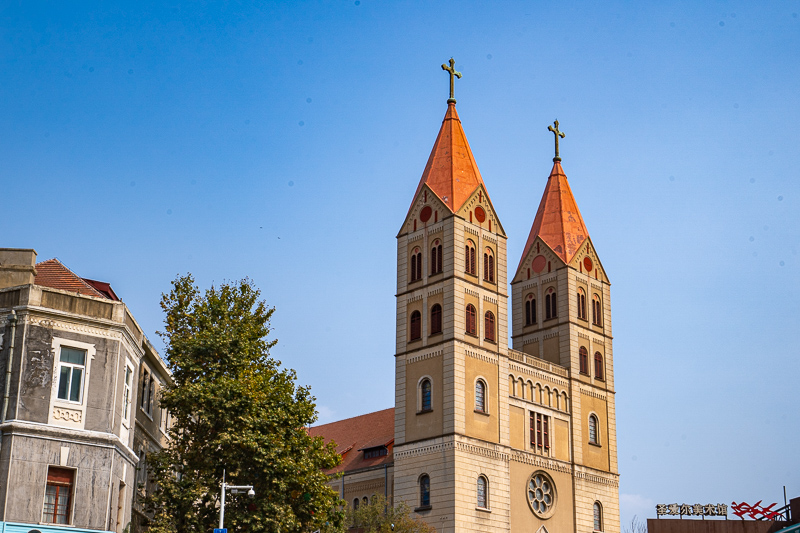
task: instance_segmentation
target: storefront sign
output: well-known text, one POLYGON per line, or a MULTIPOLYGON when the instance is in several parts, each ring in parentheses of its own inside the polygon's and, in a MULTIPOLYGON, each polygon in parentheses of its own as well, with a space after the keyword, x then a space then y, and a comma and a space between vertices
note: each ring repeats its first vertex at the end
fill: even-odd
POLYGON ((667 515, 684 516, 723 516, 727 517, 727 512, 728 506, 724 504, 682 504, 672 503, 674 504, 657 504, 656 507, 657 516, 667 515))

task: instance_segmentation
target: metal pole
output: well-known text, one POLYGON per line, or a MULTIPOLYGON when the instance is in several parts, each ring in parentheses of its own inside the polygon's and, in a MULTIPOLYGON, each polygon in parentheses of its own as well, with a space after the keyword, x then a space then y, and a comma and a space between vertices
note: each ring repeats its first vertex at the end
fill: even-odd
POLYGON ((225 479, 225 470, 223 470, 223 479, 221 491, 220 517, 219 522, 219 529, 223 529, 224 518, 225 498, 225 490, 226 486, 225 479))

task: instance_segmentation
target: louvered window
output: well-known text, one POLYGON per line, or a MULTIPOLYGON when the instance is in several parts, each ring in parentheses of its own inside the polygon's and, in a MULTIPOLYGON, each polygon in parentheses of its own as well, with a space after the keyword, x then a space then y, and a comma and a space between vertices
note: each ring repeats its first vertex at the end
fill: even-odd
POLYGON ((438 304, 434 304, 431 309, 430 334, 432 335, 437 334, 442 332, 442 307, 438 304))
POLYGON ((584 347, 580 347, 579 352, 579 370, 581 374, 589 375, 588 362, 588 350, 584 347))
POLYGON ((430 260, 430 268, 431 276, 442 272, 442 247, 441 243, 437 239, 431 249, 430 260))
POLYGON ((592 318, 592 323, 597 326, 601 326, 602 324, 601 315, 602 317, 602 311, 600 299, 597 295, 594 295, 592 303, 592 311, 593 309, 592 318))
POLYGON ((466 333, 472 335, 477 335, 476 318, 476 309, 472 304, 468 304, 466 308, 466 333))
POLYGON ((536 300, 531 297, 529 297, 525 304, 525 324, 526 326, 535 324, 537 320, 536 317, 536 300))
POLYGON ((594 356, 594 377, 597 379, 602 380, 604 379, 603 364, 603 358, 601 352, 596 352, 594 356))
POLYGON ((418 311, 413 311, 410 318, 410 340, 414 341, 421 338, 421 313, 418 311))
POLYGON ((577 317, 580 319, 586 320, 586 299, 585 294, 582 290, 578 290, 577 295, 577 317))
POLYGON ((485 339, 494 342, 495 340, 495 318, 492 312, 488 311, 485 314, 485 339))
POLYGON ((465 272, 472 275, 476 275, 476 268, 475 247, 472 241, 468 240, 465 249, 465 272))

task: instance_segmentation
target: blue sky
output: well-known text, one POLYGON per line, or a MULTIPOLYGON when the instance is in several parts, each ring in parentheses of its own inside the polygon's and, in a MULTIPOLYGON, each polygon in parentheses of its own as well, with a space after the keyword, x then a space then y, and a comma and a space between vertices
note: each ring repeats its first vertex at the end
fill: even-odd
POLYGON ((509 264, 516 267, 551 166, 553 140, 546 128, 557 118, 567 135, 561 144, 563 166, 612 284, 622 519, 654 516, 654 503, 781 502, 783 484, 790 496, 800 495, 798 360, 792 349, 799 308, 800 92, 800 1, 752 2, 347 2, 0 3, 0 183, 5 247, 35 247, 41 260, 56 256, 81 276, 110 281, 156 344, 162 321, 158 300, 176 274, 192 272, 201 286, 250 276, 277 309, 272 326, 279 344, 272 353, 314 389, 323 422, 393 406, 396 236, 444 115, 449 81, 439 66, 452 56, 464 77, 456 83, 459 113, 488 190, 508 235, 509 264))

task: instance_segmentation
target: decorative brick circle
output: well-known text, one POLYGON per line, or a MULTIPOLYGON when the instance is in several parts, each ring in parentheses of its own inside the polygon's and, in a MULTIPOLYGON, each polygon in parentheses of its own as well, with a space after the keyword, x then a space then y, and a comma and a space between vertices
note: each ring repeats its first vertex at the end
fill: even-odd
POLYGON ((542 255, 538 255, 533 259, 531 267, 537 274, 543 271, 547 263, 546 258, 542 255))
POLYGON ((583 261, 583 265, 587 272, 591 272, 593 268, 593 264, 591 259, 589 257, 585 257, 583 261))
POLYGON ((432 212, 432 208, 429 206, 424 206, 420 213, 420 220, 424 223, 425 223, 431 218, 432 212))
POLYGON ((483 223, 485 221, 486 217, 486 213, 482 207, 479 206, 475 208, 475 216, 479 223, 483 223))

